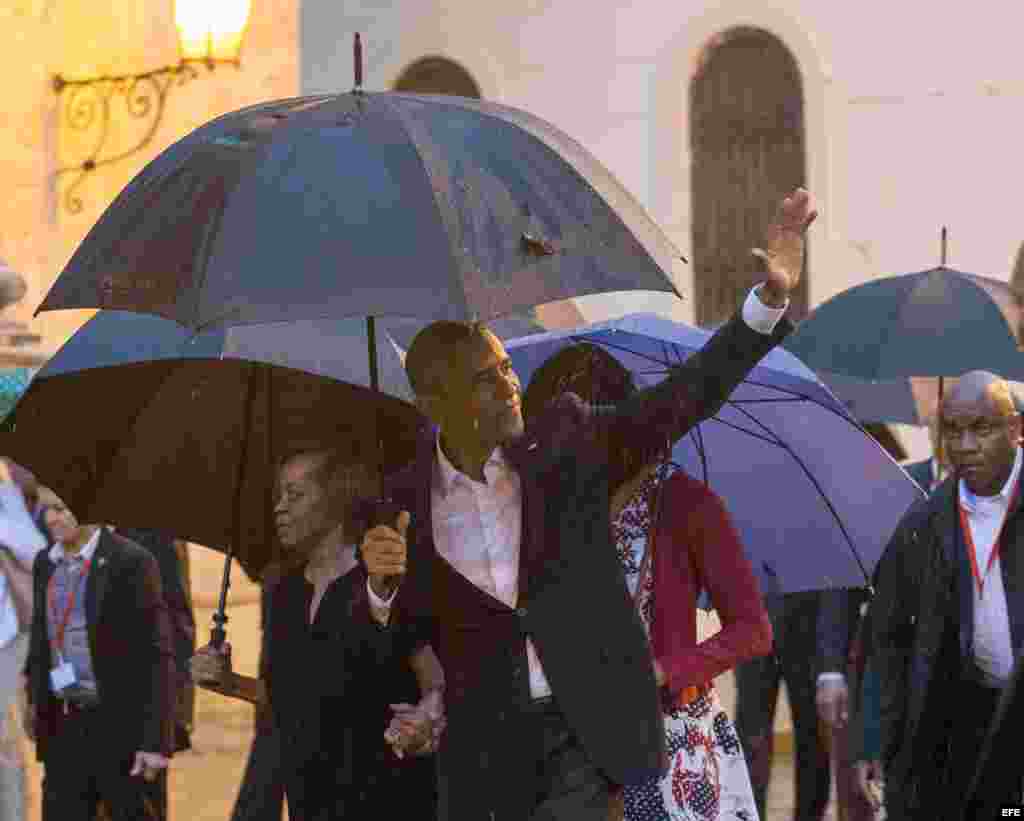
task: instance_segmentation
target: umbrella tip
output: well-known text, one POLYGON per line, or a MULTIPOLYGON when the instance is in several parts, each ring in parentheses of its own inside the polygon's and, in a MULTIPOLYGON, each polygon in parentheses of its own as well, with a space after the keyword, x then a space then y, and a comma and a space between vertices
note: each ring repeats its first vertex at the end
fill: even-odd
POLYGON ((354 91, 359 93, 362 89, 363 79, 362 46, 361 35, 357 31, 354 36, 353 52, 354 64, 354 91))

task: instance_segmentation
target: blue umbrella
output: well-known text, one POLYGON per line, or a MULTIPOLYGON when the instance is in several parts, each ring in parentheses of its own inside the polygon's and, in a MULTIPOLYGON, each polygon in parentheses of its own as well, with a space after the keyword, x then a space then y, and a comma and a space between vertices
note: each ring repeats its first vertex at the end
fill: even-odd
POLYGON ((1019 352, 1017 337, 1022 317, 1022 297, 1003 282, 942 267, 926 271, 878 279, 848 289, 821 304, 782 345, 816 370, 844 374, 866 380, 886 380, 910 377, 955 377, 976 369, 991 370, 1010 380, 1024 380, 1024 356, 1019 352))
MULTIPOLYGON (((153 315, 123 311, 100 311, 68 341, 38 374, 43 378, 93 369, 149 362, 196 359, 229 359, 287 367, 355 385, 370 387, 371 376, 366 321, 358 318, 334 320, 305 320, 236 326, 221 326, 197 334, 177 323, 153 315)), ((376 338, 377 390, 410 403, 414 397, 404 371, 403 354, 386 327, 376 338)), ((424 323, 412 323, 417 330, 424 323)))
POLYGON ((20 397, 28 387, 37 369, 19 367, 0 371, 0 421, 8 415, 14 407, 20 397))
MULTIPOLYGON (((716 416, 698 426, 674 447, 672 459, 694 476, 705 481, 727 504, 765 594, 864 586, 903 513, 922 494, 919 488, 859 424, 844 406, 795 356, 776 348, 747 377, 716 416)), ((573 332, 554 332, 521 338, 508 343, 509 355, 525 381, 551 356, 568 345, 583 341, 603 346, 631 371, 639 387, 653 384, 664 377, 667 367, 682 361, 705 344, 711 333, 642 313, 573 332)))

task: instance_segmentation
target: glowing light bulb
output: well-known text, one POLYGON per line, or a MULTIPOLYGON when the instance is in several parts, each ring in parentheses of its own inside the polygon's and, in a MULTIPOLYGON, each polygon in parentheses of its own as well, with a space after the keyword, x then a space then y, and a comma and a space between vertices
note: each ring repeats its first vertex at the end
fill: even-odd
POLYGON ((234 61, 238 59, 251 10, 251 0, 175 0, 175 23, 179 33, 182 58, 188 60, 214 60, 234 61))

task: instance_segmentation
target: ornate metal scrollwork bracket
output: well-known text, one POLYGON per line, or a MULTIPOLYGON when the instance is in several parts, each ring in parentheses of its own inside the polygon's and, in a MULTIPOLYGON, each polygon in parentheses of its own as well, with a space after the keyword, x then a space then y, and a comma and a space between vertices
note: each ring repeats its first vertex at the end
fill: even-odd
POLYGON ((137 153, 150 143, 161 124, 168 94, 172 86, 181 86, 198 77, 199 67, 204 66, 210 71, 223 64, 239 66, 238 60, 183 60, 177 64, 138 74, 106 76, 77 80, 54 75, 53 89, 61 99, 61 120, 71 131, 84 134, 95 133, 96 137, 85 159, 80 163, 60 168, 56 173, 58 177, 68 174, 76 175, 64 190, 62 199, 65 209, 74 215, 83 211, 83 202, 76 192, 83 181, 98 168, 116 163, 137 153), (144 131, 130 148, 113 154, 103 154, 111 133, 112 109, 118 100, 122 101, 126 112, 132 118, 146 123, 144 131))

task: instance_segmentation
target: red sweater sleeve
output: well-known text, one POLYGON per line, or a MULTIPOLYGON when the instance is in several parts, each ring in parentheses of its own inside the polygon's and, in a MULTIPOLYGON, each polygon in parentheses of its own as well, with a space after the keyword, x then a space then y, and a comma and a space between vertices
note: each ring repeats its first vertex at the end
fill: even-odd
POLYGON ((704 683, 743 662, 772 651, 772 630, 759 587, 736 530, 721 500, 701 483, 687 476, 676 476, 666 486, 664 513, 655 549, 665 561, 659 578, 660 586, 678 590, 688 588, 692 591, 685 609, 677 605, 655 615, 677 623, 664 625, 660 631, 666 656, 658 657, 673 691, 704 683), (721 631, 702 643, 696 644, 696 593, 703 586, 708 591, 722 624, 721 631), (693 644, 671 639, 683 632, 683 625, 678 623, 683 618, 694 620, 693 644), (685 573, 693 577, 688 580, 681 578, 685 573))

